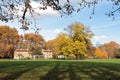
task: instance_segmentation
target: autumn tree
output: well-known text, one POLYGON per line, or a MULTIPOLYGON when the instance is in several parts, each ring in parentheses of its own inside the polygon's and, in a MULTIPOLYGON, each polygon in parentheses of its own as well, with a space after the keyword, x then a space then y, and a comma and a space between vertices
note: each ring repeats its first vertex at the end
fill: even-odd
MULTIPOLYGON (((71 37, 72 40, 73 40, 74 43, 76 43, 77 42, 78 44, 82 45, 82 47, 84 48, 84 50, 79 48, 80 50, 82 50, 81 52, 87 53, 89 49, 90 50, 92 48, 92 43, 91 43, 91 40, 90 40, 94 34, 92 33, 92 31, 90 30, 90 28, 83 25, 84 25, 78 22, 75 22, 75 23, 68 26, 67 28, 64 29, 67 31, 67 33, 68 33, 69 37, 71 37)), ((78 49, 76 49, 76 51, 78 54, 81 53, 78 51, 78 49), (77 51, 78 51, 78 52, 77 51), (79 53, 78 52, 79 52, 79 53)), ((80 54, 79 56, 81 56, 80 54)))
POLYGON ((95 55, 94 53, 95 58, 108 58, 108 53, 106 51, 102 51, 98 48, 95 49, 95 55))
POLYGON ((0 26, 0 58, 13 58, 14 56, 14 51, 18 42, 19 42, 19 37, 18 32, 15 28, 11 28, 8 26, 0 26))
POLYGON ((97 58, 101 58, 101 52, 99 48, 96 48, 95 51, 95 57, 97 58))
POLYGON ((100 46, 99 48, 103 51, 107 51, 108 55, 108 58, 114 58, 115 56, 115 51, 117 51, 120 47, 120 45, 117 43, 113 41, 106 43, 100 46))
POLYGON ((57 35, 59 36, 55 37, 57 38, 49 42, 49 44, 47 44, 53 51, 55 53, 58 55, 60 54, 64 55, 68 57, 79 59, 82 59, 86 57, 84 56, 88 55, 87 53, 88 49, 90 50, 89 48, 92 46, 90 38, 91 39, 93 35, 93 34, 91 30, 87 27, 82 24, 75 22, 77 23, 72 24, 66 28, 65 29, 67 33, 62 33, 62 32, 57 35))
MULTIPOLYGON (((59 33, 55 40, 54 39, 55 44, 54 42, 53 47, 54 47, 53 50, 57 55, 64 54, 62 48, 63 50, 63 47, 67 46, 70 41, 68 38, 68 35, 65 33, 61 33, 63 32, 59 33)), ((66 55, 67 55, 67 54, 66 53, 66 55)))
POLYGON ((29 48, 33 53, 38 52, 43 50, 41 49, 43 49, 45 45, 45 41, 43 37, 39 34, 31 33, 27 33, 29 34, 24 34, 24 40, 25 38, 24 43, 26 43, 27 47, 25 48, 29 48))
POLYGON ((59 48, 58 44, 57 39, 52 39, 54 40, 48 40, 50 41, 46 42, 45 47, 45 49, 49 49, 52 50, 53 56, 55 58, 57 58, 58 53, 59 49, 58 46, 59 48))
POLYGON ((79 41, 72 41, 74 40, 65 33, 59 33, 57 37, 56 38, 56 43, 53 45, 55 46, 53 50, 58 50, 55 52, 59 54, 57 55, 61 54, 67 56, 68 58, 75 59, 82 59, 86 52, 86 46, 84 45, 85 44, 79 41))
POLYGON ((43 53, 42 52, 42 48, 40 47, 31 47, 32 55, 42 55, 43 53))
POLYGON ((63 32, 59 33, 57 37, 56 38, 56 39, 51 40, 46 43, 46 47, 47 49, 51 49, 53 51, 53 55, 56 59, 58 55, 64 55, 68 57, 71 55, 75 55, 73 53, 73 49, 71 48, 73 48, 71 44, 73 42, 71 38, 69 38, 69 36, 65 33, 61 33, 63 32))
POLYGON ((115 51, 115 56, 116 58, 120 58, 120 48, 115 51))

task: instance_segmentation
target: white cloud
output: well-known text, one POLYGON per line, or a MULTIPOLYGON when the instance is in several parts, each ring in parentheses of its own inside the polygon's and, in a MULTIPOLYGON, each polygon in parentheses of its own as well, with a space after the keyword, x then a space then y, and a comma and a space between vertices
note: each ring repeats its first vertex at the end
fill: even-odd
MULTIPOLYGON (((48 15, 52 16, 50 15, 58 15, 59 13, 59 12, 54 10, 50 7, 46 7, 48 8, 45 10, 40 9, 41 6, 42 8, 42 6, 39 2, 31 1, 31 3, 30 3, 35 13, 41 15, 41 16, 45 15, 49 16, 48 15)), ((24 12, 25 6, 24 5, 20 5, 16 7, 18 9, 19 9, 18 15, 19 14, 21 17, 23 14, 23 10, 24 12)), ((29 12, 29 10, 26 14, 26 17, 30 17, 31 16, 29 12)))
POLYGON ((40 33, 45 39, 47 41, 53 39, 55 39, 58 34, 59 33, 63 31, 59 29, 52 29, 54 30, 51 29, 47 30, 49 29, 45 30, 46 29, 42 30, 41 29, 40 33))
POLYGON ((96 41, 103 40, 101 39, 106 39, 108 37, 104 35, 100 36, 95 36, 92 38, 96 41))
POLYGON ((54 10, 50 7, 46 7, 48 8, 45 10, 41 10, 43 9, 39 10, 41 9, 39 8, 43 6, 38 2, 31 1, 33 2, 30 3, 32 7, 35 11, 35 13, 37 13, 41 15, 57 15, 58 13, 59 12, 54 10))
POLYGON ((56 29, 55 32, 56 34, 57 32, 57 34, 61 32, 61 30, 60 29, 56 29))

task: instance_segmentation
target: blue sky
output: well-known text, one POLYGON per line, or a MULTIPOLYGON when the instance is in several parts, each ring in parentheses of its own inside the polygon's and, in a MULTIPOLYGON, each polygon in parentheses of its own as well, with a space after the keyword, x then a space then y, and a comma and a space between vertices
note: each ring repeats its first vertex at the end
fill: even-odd
MULTIPOLYGON (((95 13, 95 15, 93 15, 92 14, 92 9, 90 9, 86 8, 82 10, 82 11, 78 13, 74 12, 71 16, 65 16, 61 18, 59 13, 54 11, 50 8, 48 10, 44 11, 39 11, 41 12, 37 11, 41 14, 41 16, 37 16, 36 18, 37 22, 36 23, 37 27, 41 28, 41 30, 39 32, 47 41, 55 38, 56 36, 59 32, 63 32, 65 27, 66 27, 71 24, 75 22, 79 22, 85 25, 85 26, 89 26, 90 27, 92 31, 95 35, 92 40, 93 44, 96 44, 97 42, 104 43, 111 41, 115 41, 119 43, 120 43, 120 36, 119 38, 120 32, 120 20, 119 13, 116 17, 115 20, 111 20, 113 19, 105 15, 106 12, 110 12, 108 11, 111 10, 111 6, 109 5, 112 3, 105 2, 107 3, 103 2, 102 2, 100 3, 96 6, 95 13), (89 19, 89 15, 90 16, 92 15, 92 19, 89 19)), ((13 23, 9 22, 7 23, 3 22, 0 22, 1 25, 7 25, 11 27, 15 27, 19 30, 19 34, 30 33, 28 32, 33 32, 33 30, 29 30, 24 32, 24 31, 19 29, 21 26, 21 24, 16 21, 12 22, 13 23)), ((37 6, 38 3, 32 2, 32 4, 37 6)), ((31 27, 34 25, 29 26, 31 27)))

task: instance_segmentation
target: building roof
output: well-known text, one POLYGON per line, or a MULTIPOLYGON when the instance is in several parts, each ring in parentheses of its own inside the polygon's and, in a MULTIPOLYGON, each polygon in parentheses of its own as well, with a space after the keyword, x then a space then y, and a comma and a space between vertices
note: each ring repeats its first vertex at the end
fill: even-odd
POLYGON ((17 49, 14 51, 19 52, 28 52, 30 50, 28 49, 23 49, 19 48, 21 49, 17 49))

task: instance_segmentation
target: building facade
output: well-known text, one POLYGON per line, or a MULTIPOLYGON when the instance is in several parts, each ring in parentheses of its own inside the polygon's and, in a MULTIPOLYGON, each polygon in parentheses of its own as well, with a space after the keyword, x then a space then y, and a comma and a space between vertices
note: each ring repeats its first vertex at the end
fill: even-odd
POLYGON ((52 50, 46 50, 42 49, 42 51, 43 55, 32 55, 30 51, 28 50, 30 49, 16 49, 14 53, 14 59, 29 59, 27 58, 32 59, 37 59, 41 58, 42 59, 46 59, 53 58, 52 50))
POLYGON ((28 58, 32 58, 32 54, 31 56, 29 49, 16 49, 14 53, 14 59, 23 59, 28 58))
POLYGON ((44 56, 44 59, 48 59, 53 58, 53 55, 52 50, 47 49, 49 50, 44 50, 43 48, 42 52, 44 56))

